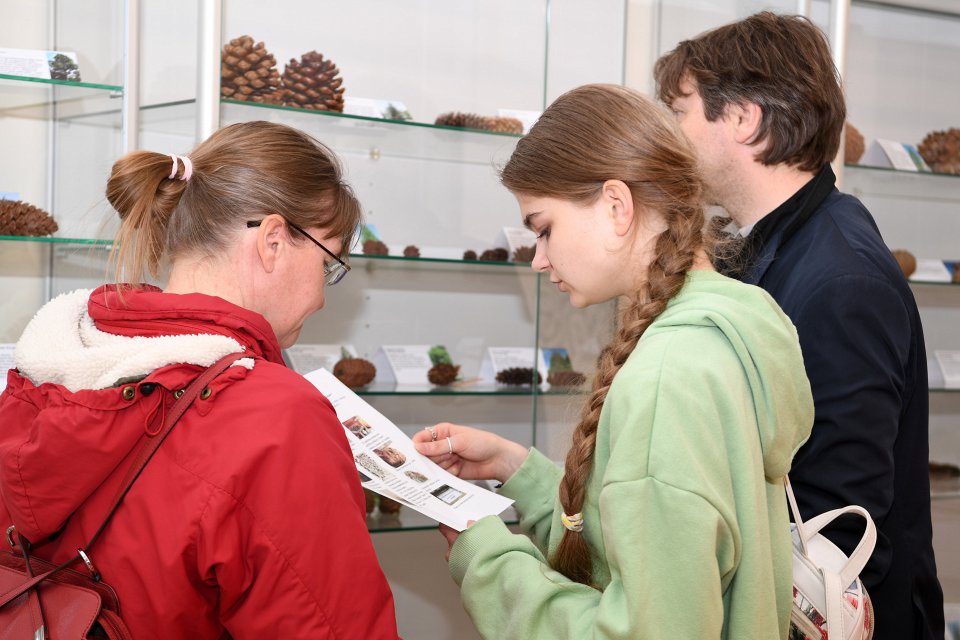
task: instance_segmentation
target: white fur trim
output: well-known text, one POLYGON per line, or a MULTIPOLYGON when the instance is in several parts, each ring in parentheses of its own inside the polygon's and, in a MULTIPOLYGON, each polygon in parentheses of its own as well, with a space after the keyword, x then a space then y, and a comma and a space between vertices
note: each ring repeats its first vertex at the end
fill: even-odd
MULTIPOLYGON (((152 337, 129 337, 110 334, 98 330, 87 312, 87 305, 91 290, 78 290, 56 297, 41 308, 27 326, 16 346, 14 357, 18 370, 36 385, 47 383, 59 384, 74 392, 83 389, 101 389, 113 386, 119 378, 144 376, 157 369, 170 364, 183 363, 208 367, 227 354, 245 350, 236 340, 225 336, 205 334, 152 337)), ((241 358, 233 364, 253 369, 253 358, 241 358)))

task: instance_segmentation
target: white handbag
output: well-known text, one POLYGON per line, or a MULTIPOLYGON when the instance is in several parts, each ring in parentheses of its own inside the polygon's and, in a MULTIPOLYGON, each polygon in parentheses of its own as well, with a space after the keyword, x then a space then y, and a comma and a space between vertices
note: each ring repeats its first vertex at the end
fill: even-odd
POLYGON ((794 522, 791 526, 793 541, 793 596, 789 640, 868 640, 872 638, 874 621, 872 605, 859 576, 870 557, 876 544, 876 528, 868 512, 860 506, 849 506, 824 513, 804 522, 799 512, 789 479, 785 476, 785 486, 794 522), (865 519, 865 532, 858 545, 849 557, 819 532, 838 517, 848 513, 860 515, 865 519))

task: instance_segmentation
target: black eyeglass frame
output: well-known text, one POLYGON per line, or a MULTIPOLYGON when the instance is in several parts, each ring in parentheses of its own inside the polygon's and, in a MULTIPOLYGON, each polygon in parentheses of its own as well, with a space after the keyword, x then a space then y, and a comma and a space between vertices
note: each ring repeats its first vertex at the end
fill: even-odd
MULTIPOLYGON (((283 218, 286 224, 303 235, 336 261, 333 266, 329 266, 328 263, 324 263, 325 282, 327 286, 333 286, 342 280, 346 273, 350 271, 351 267, 335 254, 328 249, 301 227, 283 218)), ((255 228, 261 226, 262 220, 247 221, 246 228, 255 228)))

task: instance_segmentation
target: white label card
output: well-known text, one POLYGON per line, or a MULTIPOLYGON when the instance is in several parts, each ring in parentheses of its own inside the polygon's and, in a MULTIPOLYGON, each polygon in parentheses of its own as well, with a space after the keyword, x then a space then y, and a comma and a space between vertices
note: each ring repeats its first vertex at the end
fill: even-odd
POLYGON ((940 367, 944 383, 944 388, 951 389, 960 389, 960 351, 952 350, 937 350, 933 353, 940 367))
POLYGON ((71 81, 79 82, 81 79, 76 52, 66 52, 4 48, 0 48, 0 73, 25 77, 71 81))
POLYGON ((536 243, 536 235, 530 230, 523 227, 503 227, 498 235, 498 237, 494 244, 495 247, 507 248, 511 255, 511 260, 514 251, 522 247, 535 247, 536 243))
POLYGON ((428 384, 427 372, 433 367, 429 354, 430 345, 383 345, 374 357, 374 363, 377 369, 377 378, 383 380, 394 381, 398 384, 410 384, 421 385, 428 384))
POLYGON ((317 344, 299 344, 286 349, 285 354, 291 367, 296 371, 302 374, 321 368, 325 368, 332 371, 337 362, 344 357, 344 350, 350 357, 356 357, 357 353, 355 348, 351 345, 317 344))
POLYGON ((11 343, 0 344, 0 393, 4 390, 7 384, 7 375, 9 369, 15 368, 14 356, 15 348, 15 344, 11 343))
POLYGON ((489 347, 486 351, 480 370, 479 378, 485 382, 495 382, 497 373, 507 368, 532 368, 535 363, 542 382, 546 381, 547 371, 542 350, 536 350, 531 347, 489 347))
POLYGON ((943 261, 936 259, 918 259, 916 269, 909 278, 910 281, 921 282, 937 282, 946 283, 951 281, 951 273, 943 261))
POLYGON ((915 150, 899 142, 885 139, 877 139, 870 146, 864 154, 860 161, 862 165, 892 168, 904 171, 917 171, 926 165, 921 158, 919 164, 916 159, 920 157, 915 150))

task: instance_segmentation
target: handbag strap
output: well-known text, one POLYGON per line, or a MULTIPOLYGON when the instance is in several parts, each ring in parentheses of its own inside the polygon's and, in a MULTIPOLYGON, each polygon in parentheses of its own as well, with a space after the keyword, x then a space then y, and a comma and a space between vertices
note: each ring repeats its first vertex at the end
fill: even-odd
MULTIPOLYGON (((139 449, 103 521, 83 549, 78 550, 78 554, 57 566, 41 574, 35 576, 0 596, 0 608, 46 579, 82 559, 81 552, 90 549, 97 540, 118 508, 123 499, 163 441, 203 389, 216 377, 239 359, 250 356, 241 352, 230 354, 221 358, 202 373, 189 385, 175 402, 166 418, 163 428, 153 437, 148 436, 139 449)), ((26 541, 20 536, 20 543, 22 547, 26 541)))

